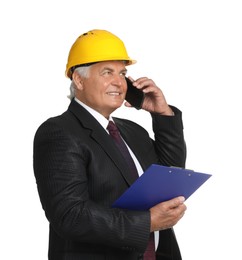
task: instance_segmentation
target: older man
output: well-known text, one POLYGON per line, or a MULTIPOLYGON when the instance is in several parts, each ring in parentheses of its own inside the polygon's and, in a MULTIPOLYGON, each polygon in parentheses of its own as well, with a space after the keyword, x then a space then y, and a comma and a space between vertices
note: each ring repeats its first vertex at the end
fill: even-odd
MULTIPOLYGON (((79 36, 71 48, 67 62, 66 75, 72 80, 71 87, 71 102, 66 112, 61 115, 47 120, 37 130, 34 141, 34 170, 40 199, 47 218, 50 224, 49 245, 49 259, 54 260, 134 260, 141 259, 180 260, 181 256, 172 227, 182 218, 186 209, 183 196, 158 204, 146 211, 125 210, 111 207, 112 203, 153 163, 185 167, 186 152, 181 113, 177 108, 168 105, 161 89, 157 87, 153 80, 146 77, 142 77, 133 81, 133 86, 143 91, 144 97, 142 108, 151 114, 155 139, 151 139, 145 129, 134 122, 124 119, 111 117, 111 113, 123 105, 127 91, 126 74, 128 65, 135 63, 128 55, 123 43, 116 35, 104 30, 93 30, 79 36), (153 240, 155 232, 157 238, 155 246, 153 240), (116 136, 113 140, 113 131, 116 136), (149 252, 150 244, 152 248, 149 252)), ((125 102, 125 106, 132 107, 131 103, 125 102)))

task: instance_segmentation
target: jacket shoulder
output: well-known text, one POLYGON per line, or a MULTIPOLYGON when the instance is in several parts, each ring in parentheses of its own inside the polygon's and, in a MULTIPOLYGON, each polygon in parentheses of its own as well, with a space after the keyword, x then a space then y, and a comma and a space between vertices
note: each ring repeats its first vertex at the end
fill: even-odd
POLYGON ((73 115, 68 111, 66 111, 60 115, 52 117, 49 118, 40 124, 36 131, 35 136, 41 135, 43 134, 48 135, 57 131, 69 131, 75 129, 75 124, 77 123, 73 115))

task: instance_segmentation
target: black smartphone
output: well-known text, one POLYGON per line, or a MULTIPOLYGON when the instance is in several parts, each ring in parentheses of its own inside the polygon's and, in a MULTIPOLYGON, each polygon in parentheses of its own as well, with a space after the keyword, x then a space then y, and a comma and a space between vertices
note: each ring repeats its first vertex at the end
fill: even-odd
POLYGON ((144 99, 144 95, 145 95, 142 90, 138 89, 137 88, 133 86, 132 82, 129 78, 125 77, 127 84, 127 91, 125 99, 127 101, 134 107, 137 109, 141 109, 144 99))

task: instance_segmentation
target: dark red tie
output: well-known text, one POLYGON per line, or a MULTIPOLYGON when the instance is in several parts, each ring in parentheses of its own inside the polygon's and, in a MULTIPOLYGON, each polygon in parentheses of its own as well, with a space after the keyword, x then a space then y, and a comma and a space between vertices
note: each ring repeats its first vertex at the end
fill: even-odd
MULTIPOLYGON (((116 144, 120 150, 125 159, 129 166, 131 172, 133 176, 137 179, 138 177, 138 173, 136 167, 132 158, 129 152, 127 147, 122 138, 116 125, 111 121, 110 120, 107 129, 109 131, 110 135, 114 140, 116 144)), ((154 260, 156 259, 155 254, 155 248, 154 237, 154 233, 151 233, 150 236, 149 242, 146 250, 144 254, 144 260, 154 260)))
POLYGON ((150 233, 150 237, 148 245, 144 254, 143 260, 155 260, 156 258, 155 249, 154 234, 155 233, 150 233))
POLYGON ((107 127, 108 132, 109 130, 110 135, 114 140, 119 149, 128 165, 130 169, 130 171, 133 177, 136 179, 139 177, 136 166, 130 154, 126 145, 123 140, 117 127, 112 121, 109 121, 109 123, 107 127))

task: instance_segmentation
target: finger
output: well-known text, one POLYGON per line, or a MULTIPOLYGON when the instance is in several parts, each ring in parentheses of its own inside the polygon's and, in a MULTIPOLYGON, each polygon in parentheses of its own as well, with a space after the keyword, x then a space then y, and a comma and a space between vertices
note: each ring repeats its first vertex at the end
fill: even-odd
POLYGON ((134 107, 127 101, 125 101, 124 105, 127 107, 134 107))
POLYGON ((153 80, 150 79, 146 77, 142 77, 144 78, 140 78, 135 81, 134 82, 134 86, 135 86, 140 89, 145 88, 145 87, 150 85, 154 85, 154 84, 153 80))
POLYGON ((158 90, 159 89, 155 86, 153 85, 146 85, 148 86, 140 87, 137 86, 137 88, 142 89, 143 92, 146 93, 152 93, 150 92, 155 93, 159 93, 158 90))
POLYGON ((169 202, 169 207, 171 208, 175 208, 179 206, 184 203, 185 199, 183 196, 178 196, 180 197, 177 197, 167 202, 169 202))
POLYGON ((130 76, 127 77, 133 82, 136 81, 130 76))

